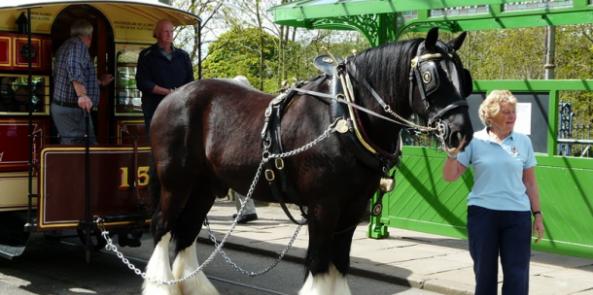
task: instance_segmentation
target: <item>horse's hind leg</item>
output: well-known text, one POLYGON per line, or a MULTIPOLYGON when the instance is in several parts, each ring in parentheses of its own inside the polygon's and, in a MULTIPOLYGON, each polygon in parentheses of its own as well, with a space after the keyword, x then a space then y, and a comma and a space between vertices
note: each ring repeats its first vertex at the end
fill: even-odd
MULTIPOLYGON (((214 197, 211 193, 204 190, 197 193, 195 188, 183 211, 180 215, 173 232, 176 242, 176 256, 173 265, 173 274, 176 279, 181 279, 193 273, 199 266, 196 249, 196 238, 200 230, 207 213, 211 207, 214 201, 214 197)), ((179 287, 183 295, 210 295, 219 294, 215 287, 211 283, 202 271, 196 274, 186 280, 179 283, 179 287)))

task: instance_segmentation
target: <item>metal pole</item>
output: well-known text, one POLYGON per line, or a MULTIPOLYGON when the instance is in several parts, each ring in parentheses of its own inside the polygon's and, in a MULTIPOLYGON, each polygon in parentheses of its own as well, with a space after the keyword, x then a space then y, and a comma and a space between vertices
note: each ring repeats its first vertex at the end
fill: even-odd
POLYGON ((91 235, 93 224, 91 218, 91 197, 90 160, 90 129, 89 127, 91 118, 90 117, 90 112, 85 111, 85 159, 84 157, 85 163, 85 194, 84 198, 85 202, 84 207, 85 212, 84 217, 84 223, 83 227, 85 236, 84 236, 86 244, 85 247, 85 258, 87 263, 90 263, 90 257, 92 248, 91 235))
POLYGON ((25 52, 28 63, 28 99, 27 103, 28 115, 28 138, 29 148, 28 153, 29 157, 28 162, 28 199, 27 222, 24 227, 25 230, 33 230, 34 226, 34 222, 32 214, 33 198, 33 151, 34 151, 33 147, 34 143, 33 136, 34 129, 33 128, 33 107, 32 102, 33 96, 32 73, 32 54, 33 49, 32 44, 31 9, 27 7, 27 28, 28 42, 27 44, 28 48, 25 52))
POLYGON ((197 39, 198 37, 198 79, 200 80, 202 77, 202 73, 201 54, 201 47, 202 43, 201 38, 201 32, 202 28, 201 25, 201 21, 199 21, 198 24, 199 28, 198 30, 198 34, 197 39))
POLYGON ((544 77, 547 80, 554 79, 555 77, 555 26, 546 26, 545 53, 544 77))

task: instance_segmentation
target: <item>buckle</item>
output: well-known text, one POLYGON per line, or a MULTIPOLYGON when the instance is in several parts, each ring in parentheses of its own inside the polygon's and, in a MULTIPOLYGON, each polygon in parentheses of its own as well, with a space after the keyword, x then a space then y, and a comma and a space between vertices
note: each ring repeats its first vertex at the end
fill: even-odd
POLYGON ((265 179, 269 182, 270 182, 274 181, 275 177, 275 174, 273 170, 271 169, 266 169, 264 172, 265 179))
POLYGON ((275 166, 278 170, 282 170, 284 167, 284 163, 282 158, 276 158, 275 161, 275 166))

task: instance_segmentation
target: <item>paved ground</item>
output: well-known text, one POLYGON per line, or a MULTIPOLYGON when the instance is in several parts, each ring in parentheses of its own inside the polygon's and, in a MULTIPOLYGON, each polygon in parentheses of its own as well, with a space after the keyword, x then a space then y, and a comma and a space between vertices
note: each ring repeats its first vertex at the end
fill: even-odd
MULTIPOLYGON (((392 228, 388 239, 376 240, 367 238, 367 224, 360 224, 356 230, 351 253, 352 271, 358 274, 364 274, 414 287, 445 294, 473 294, 474 285, 472 263, 465 241, 446 237, 392 228)), ((533 251, 531 265, 530 294, 593 294, 593 260, 533 251)), ((278 206, 258 206, 257 211, 260 219, 244 225, 238 225, 227 241, 228 247, 247 248, 251 251, 267 254, 280 253, 287 245, 297 226, 290 222, 278 206)), ((212 229, 220 240, 232 224, 231 215, 236 212, 233 203, 226 200, 218 200, 209 214, 209 219, 212 229)), ((301 261, 305 254, 308 236, 307 229, 303 227, 286 258, 293 261, 301 261)), ((200 236, 203 241, 207 236, 203 230, 200 236)), ((299 216, 295 210, 295 216, 299 216)))

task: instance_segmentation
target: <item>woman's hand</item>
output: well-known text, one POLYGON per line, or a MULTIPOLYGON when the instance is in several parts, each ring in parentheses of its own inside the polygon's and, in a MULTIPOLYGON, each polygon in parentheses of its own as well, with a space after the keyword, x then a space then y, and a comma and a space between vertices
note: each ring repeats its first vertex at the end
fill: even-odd
POLYGON ((533 224, 533 232, 534 232, 536 236, 536 240, 535 243, 537 243, 540 241, 544 234, 544 227, 543 220, 543 216, 541 213, 537 213, 536 215, 535 213, 533 224))

